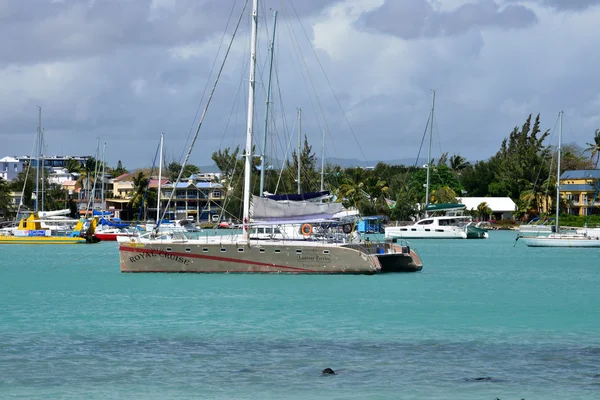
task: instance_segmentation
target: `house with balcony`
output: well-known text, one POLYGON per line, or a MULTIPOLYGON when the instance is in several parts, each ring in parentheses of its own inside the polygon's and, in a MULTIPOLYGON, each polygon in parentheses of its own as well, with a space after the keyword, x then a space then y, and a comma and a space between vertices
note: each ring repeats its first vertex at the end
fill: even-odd
POLYGON ((566 201, 567 206, 566 213, 574 215, 585 216, 592 214, 600 214, 600 199, 598 199, 598 190, 600 183, 600 169, 594 170, 572 170, 563 172, 560 178, 560 190, 561 198, 566 201))
POLYGON ((187 181, 178 183, 177 185, 170 183, 162 186, 161 197, 161 209, 165 209, 169 198, 174 190, 174 195, 168 210, 170 218, 178 220, 181 219, 188 219, 198 222, 218 222, 221 209, 222 202, 224 198, 223 187, 220 183, 216 183, 206 179, 196 179, 199 177, 191 176, 187 181))

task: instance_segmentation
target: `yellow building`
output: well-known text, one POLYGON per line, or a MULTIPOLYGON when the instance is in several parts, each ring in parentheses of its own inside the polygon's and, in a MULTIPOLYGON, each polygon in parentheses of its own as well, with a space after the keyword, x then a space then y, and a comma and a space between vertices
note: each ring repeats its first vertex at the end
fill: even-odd
POLYGON ((600 183, 600 169, 594 170, 576 170, 566 171, 561 175, 560 182, 560 188, 561 198, 566 201, 567 206, 566 213, 574 215, 585 216, 591 214, 600 214, 600 199, 593 197, 598 196, 598 192, 597 188, 600 183))

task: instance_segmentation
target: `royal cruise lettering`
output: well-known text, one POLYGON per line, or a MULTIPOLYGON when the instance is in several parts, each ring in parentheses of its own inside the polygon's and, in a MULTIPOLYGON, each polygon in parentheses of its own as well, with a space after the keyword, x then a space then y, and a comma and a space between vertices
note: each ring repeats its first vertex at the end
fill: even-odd
POLYGON ((129 258, 130 262, 135 263, 139 261, 147 258, 156 257, 161 257, 177 262, 187 265, 189 264, 189 260, 183 257, 172 254, 163 250, 157 249, 150 249, 150 252, 138 254, 129 258))

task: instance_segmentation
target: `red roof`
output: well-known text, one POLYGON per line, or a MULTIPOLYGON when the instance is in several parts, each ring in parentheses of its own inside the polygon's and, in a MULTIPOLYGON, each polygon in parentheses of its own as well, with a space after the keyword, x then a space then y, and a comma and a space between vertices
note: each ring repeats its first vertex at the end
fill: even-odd
MULTIPOLYGON (((150 179, 149 184, 149 188, 158 188, 158 184, 159 180, 157 179, 150 179)), ((169 179, 161 179, 161 186, 163 186, 166 184, 170 183, 169 179)))
POLYGON ((121 175, 115 178, 114 177, 114 181, 118 181, 129 180, 125 178, 127 178, 133 176, 133 175, 129 173, 125 173, 121 175))

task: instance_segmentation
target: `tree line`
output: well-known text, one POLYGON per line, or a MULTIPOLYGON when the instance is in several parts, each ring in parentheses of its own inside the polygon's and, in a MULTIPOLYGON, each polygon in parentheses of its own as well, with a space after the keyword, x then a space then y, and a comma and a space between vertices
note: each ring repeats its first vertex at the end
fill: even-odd
MULTIPOLYGON (((438 160, 431 159, 429 203, 454 203, 457 197, 510 197, 517 205, 516 217, 530 217, 539 215, 542 209, 549 209, 555 205, 549 201, 556 189, 556 149, 546 143, 550 132, 541 130, 540 114, 533 119, 531 114, 522 125, 515 127, 501 143, 498 152, 488 159, 470 163, 461 155, 442 154, 438 160)), ((426 169, 421 166, 390 165, 385 163, 379 163, 370 169, 358 167, 343 168, 338 165, 326 164, 322 175, 324 188, 332 193, 334 201, 342 202, 345 207, 355 207, 364 215, 384 215, 393 220, 408 220, 419 215, 419 205, 425 203, 426 169)), ((239 220, 241 213, 244 162, 239 147, 214 151, 212 158, 221 173, 227 197, 224 203, 225 215, 239 220)), ((596 169, 600 158, 600 129, 596 129, 591 142, 583 149, 572 143, 562 146, 561 170, 596 169)), ((298 155, 295 149, 290 157, 279 170, 268 166, 265 170, 264 191, 270 193, 295 193, 298 189, 298 155)), ((10 191, 23 191, 23 203, 28 209, 33 207, 32 194, 35 188, 35 179, 32 173, 21 172, 15 181, 9 183, 0 179, 0 208, 7 217, 13 210, 10 204, 10 191)), ((305 135, 300 155, 300 192, 318 191, 321 186, 321 172, 314 152, 305 135)), ((132 210, 145 209, 156 205, 156 194, 147 190, 150 176, 157 176, 157 170, 137 169, 133 174, 134 191, 128 205, 132 210)), ((88 194, 102 164, 92 157, 84 163, 69 159, 66 169, 79 175, 79 180, 86 185, 88 194)), ((46 180, 46 209, 74 208, 74 199, 58 185, 49 184, 46 180)), ((255 156, 251 163, 251 187, 254 194, 259 196, 260 158, 255 156)), ((172 182, 176 181, 182 165, 171 161, 163 174, 172 182)), ((107 173, 115 177, 128 172, 119 160, 116 167, 105 166, 107 173)), ((182 177, 200 172, 198 167, 190 164, 185 167, 182 177)), ((488 210, 482 209, 484 215, 488 210)))

